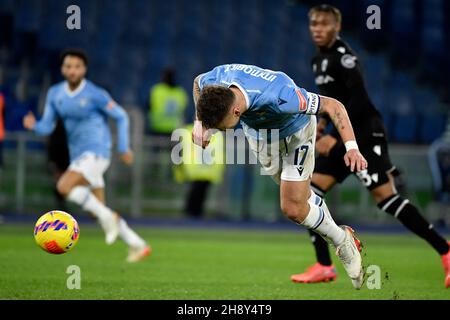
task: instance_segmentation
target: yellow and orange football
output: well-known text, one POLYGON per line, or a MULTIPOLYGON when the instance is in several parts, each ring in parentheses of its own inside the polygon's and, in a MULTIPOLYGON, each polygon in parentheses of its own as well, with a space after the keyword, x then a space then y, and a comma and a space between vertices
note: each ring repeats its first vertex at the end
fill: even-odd
POLYGON ((55 210, 48 212, 41 216, 36 223, 34 230, 34 237, 37 244, 45 251, 52 254, 60 254, 65 253, 73 249, 73 248, 78 242, 80 231, 77 221, 69 214, 63 211, 55 210))

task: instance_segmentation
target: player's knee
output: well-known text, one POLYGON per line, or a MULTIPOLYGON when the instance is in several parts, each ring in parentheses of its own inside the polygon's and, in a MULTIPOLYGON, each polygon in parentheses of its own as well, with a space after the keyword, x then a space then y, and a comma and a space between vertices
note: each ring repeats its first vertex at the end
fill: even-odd
POLYGON ((67 197, 69 194, 72 188, 73 187, 60 181, 57 184, 57 190, 62 196, 67 197))
POLYGON ((284 214, 288 218, 293 221, 300 223, 305 219, 307 215, 309 210, 309 205, 305 202, 298 201, 292 200, 286 200, 281 202, 281 209, 284 214))
POLYGON ((389 183, 386 184, 381 186, 370 191, 373 198, 376 203, 379 203, 391 197, 396 194, 395 191, 389 183))

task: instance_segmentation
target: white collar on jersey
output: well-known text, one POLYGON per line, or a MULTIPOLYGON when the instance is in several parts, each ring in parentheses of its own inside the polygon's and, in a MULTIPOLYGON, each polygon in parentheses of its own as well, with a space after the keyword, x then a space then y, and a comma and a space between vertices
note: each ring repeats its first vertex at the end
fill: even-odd
POLYGON ((247 93, 246 90, 244 90, 242 86, 236 82, 232 82, 229 86, 229 87, 231 86, 235 86, 241 91, 244 96, 246 103, 246 110, 248 110, 250 106, 249 102, 249 98, 247 93))
POLYGON ((78 86, 75 90, 71 91, 68 85, 68 83, 66 80, 64 84, 64 89, 66 93, 69 97, 73 97, 79 93, 83 90, 86 84, 86 80, 84 79, 82 79, 82 80, 78 86))

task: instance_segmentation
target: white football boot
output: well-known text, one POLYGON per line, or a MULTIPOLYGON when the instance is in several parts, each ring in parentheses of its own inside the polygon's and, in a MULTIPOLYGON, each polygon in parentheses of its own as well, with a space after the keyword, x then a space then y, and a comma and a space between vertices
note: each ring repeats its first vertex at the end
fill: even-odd
POLYGON ((145 245, 141 247, 130 247, 129 249, 129 253, 127 258, 127 262, 132 263, 134 263, 142 260, 146 257, 151 255, 152 251, 151 247, 147 245, 145 245))
POLYGON ((362 263, 362 259, 360 254, 361 248, 361 243, 354 234, 354 230, 347 226, 339 226, 345 231, 346 235, 343 243, 336 247, 336 254, 341 261, 348 275, 351 279, 353 285, 356 289, 360 289, 363 283, 364 273, 362 263))

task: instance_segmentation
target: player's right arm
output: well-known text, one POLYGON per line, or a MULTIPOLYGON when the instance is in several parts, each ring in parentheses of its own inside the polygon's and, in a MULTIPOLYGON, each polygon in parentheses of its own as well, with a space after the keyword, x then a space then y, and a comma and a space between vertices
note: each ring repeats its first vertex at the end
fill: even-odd
POLYGON ((30 111, 23 119, 23 126, 28 130, 33 130, 36 134, 41 135, 49 135, 54 130, 56 121, 57 119, 57 115, 56 111, 52 102, 52 90, 51 88, 47 94, 45 103, 45 107, 43 117, 37 122, 34 114, 30 111))
POLYGON ((192 141, 196 144, 205 148, 209 143, 209 139, 210 137, 207 129, 203 127, 201 121, 198 120, 196 106, 197 108, 197 102, 200 96, 201 90, 200 83, 200 79, 202 75, 198 75, 194 80, 193 85, 193 96, 195 111, 195 115, 194 126, 192 132, 192 141))
POLYGON ((97 96, 97 106, 101 112, 105 114, 116 122, 117 132, 117 150, 120 156, 120 158, 125 164, 130 165, 134 162, 134 156, 132 151, 130 147, 129 130, 129 117, 126 111, 116 102, 112 98, 106 90, 100 89, 97 96))

